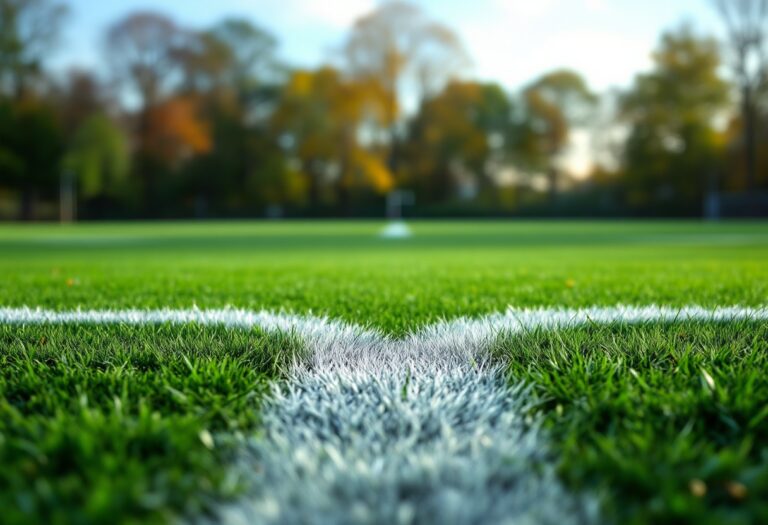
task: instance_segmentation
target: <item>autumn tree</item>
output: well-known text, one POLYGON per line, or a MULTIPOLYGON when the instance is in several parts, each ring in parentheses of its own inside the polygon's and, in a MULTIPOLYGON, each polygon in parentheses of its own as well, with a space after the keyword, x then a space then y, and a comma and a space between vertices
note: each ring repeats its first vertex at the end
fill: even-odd
POLYGON ((195 100, 175 98, 174 91, 181 81, 181 54, 193 36, 190 32, 178 27, 174 21, 160 14, 151 12, 138 12, 124 17, 109 28, 106 39, 106 54, 114 75, 123 88, 123 96, 130 96, 139 103, 136 118, 136 152, 135 171, 142 180, 144 214, 151 216, 156 215, 162 206, 158 190, 161 176, 178 158, 169 158, 171 153, 184 155, 188 150, 193 151, 202 143, 207 143, 207 138, 200 137, 202 126, 197 122, 195 100), (192 141, 182 144, 184 138, 192 141))
POLYGON ((203 115, 210 127, 212 146, 210 153, 196 160, 189 172, 199 214, 218 209, 254 210, 285 202, 291 193, 280 180, 285 174, 284 159, 269 126, 269 118, 278 98, 283 69, 278 59, 276 39, 265 30, 245 19, 228 18, 201 32, 197 32, 180 54, 183 73, 181 91, 186 94, 194 94, 199 100, 203 115))
POLYGON ((138 124, 139 151, 146 151, 149 145, 150 124, 149 119, 154 106, 167 96, 171 94, 180 77, 180 56, 190 34, 178 27, 175 22, 163 15, 151 12, 140 12, 129 15, 112 25, 107 32, 106 43, 106 56, 115 77, 120 83, 123 89, 123 96, 129 96, 138 102, 138 124))
POLYGON ((409 137, 406 158, 410 184, 419 189, 420 202, 436 202, 450 200, 456 196, 462 185, 492 192, 493 180, 492 163, 504 161, 511 118, 511 103, 503 89, 497 85, 472 82, 450 82, 440 94, 424 101, 409 127, 409 137))
POLYGON ((657 50, 653 55, 654 65, 652 71, 638 76, 630 90, 624 94, 621 103, 621 119, 629 128, 623 159, 628 189, 629 204, 635 208, 663 207, 666 213, 692 213, 698 211, 721 157, 723 137, 714 127, 714 119, 728 104, 729 87, 719 74, 721 62, 717 40, 697 35, 690 27, 684 26, 677 30, 664 34, 657 50))
POLYGON ((67 12, 66 6, 62 3, 52 0, 0 0, 0 92, 18 99, 22 98, 27 92, 34 80, 38 79, 42 73, 43 63, 58 42, 63 21, 67 12))
POLYGON ((343 49, 347 69, 355 79, 379 84, 385 95, 385 123, 389 131, 391 149, 389 163, 393 172, 397 171, 399 134, 405 92, 414 93, 418 99, 424 99, 440 90, 448 80, 462 71, 468 62, 466 53, 459 39, 451 29, 431 19, 416 6, 400 1, 385 2, 371 13, 356 21, 343 49))
POLYGON ((239 18, 227 18, 208 29, 196 32, 189 32, 183 46, 179 47, 174 53, 182 72, 182 91, 211 92, 219 95, 223 92, 234 96, 238 104, 244 107, 251 105, 259 97, 264 86, 278 82, 281 68, 276 56, 277 44, 276 39, 268 32, 248 20, 239 18))
POLYGON ((199 117, 199 108, 195 97, 175 96, 167 99, 151 108, 148 115, 148 141, 147 152, 171 166, 187 160, 195 155, 208 152, 211 148, 211 143, 208 125, 199 117))
POLYGON ((127 16, 114 24, 108 30, 106 40, 106 58, 116 78, 122 82, 129 94, 137 99, 143 111, 149 108, 171 90, 174 81, 178 81, 179 69, 179 54, 189 34, 177 26, 175 22, 161 14, 150 12, 138 12, 127 16))
POLYGON ((277 58, 277 40, 269 32, 245 19, 228 18, 215 25, 208 33, 211 38, 228 50, 229 58, 223 63, 222 80, 235 91, 241 104, 245 106, 252 105, 264 96, 264 87, 278 82, 281 66, 277 58))
POLYGON ((316 209, 329 195, 343 208, 349 207, 350 193, 359 190, 388 191, 393 185, 393 177, 387 168, 383 152, 373 141, 363 142, 361 135, 379 126, 385 115, 386 96, 380 91, 378 84, 344 79, 339 72, 331 68, 323 68, 316 71, 296 71, 289 79, 273 118, 273 124, 283 143, 287 145, 288 154, 298 162, 298 168, 306 177, 310 202, 316 209))
POLYGON ((759 115, 758 98, 761 92, 768 88, 768 0, 711 0, 724 22, 727 30, 729 48, 735 78, 740 90, 743 133, 743 146, 746 175, 746 187, 749 194, 753 193, 757 185, 758 155, 759 115))
POLYGON ((597 100, 585 81, 578 73, 568 70, 557 70, 544 75, 525 88, 522 94, 521 112, 515 136, 515 146, 518 161, 529 171, 544 172, 548 178, 550 195, 553 200, 557 196, 561 169, 561 157, 569 145, 570 135, 573 128, 586 122, 597 100))

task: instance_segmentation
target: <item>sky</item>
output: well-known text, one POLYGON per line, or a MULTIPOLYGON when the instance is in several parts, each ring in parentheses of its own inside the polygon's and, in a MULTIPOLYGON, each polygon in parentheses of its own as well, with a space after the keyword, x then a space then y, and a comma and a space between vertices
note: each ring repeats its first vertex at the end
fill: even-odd
MULTIPOLYGON (((568 67, 580 71, 594 89, 600 91, 629 85, 635 74, 650 67, 650 55, 662 31, 688 21, 701 31, 716 33, 721 29, 708 0, 412 0, 433 18, 451 27, 459 34, 473 61, 471 76, 485 80, 496 80, 509 89, 518 88, 542 73, 555 68, 568 67)), ((203 28, 226 16, 244 16, 273 33, 280 41, 280 55, 289 65, 311 67, 329 61, 355 19, 375 8, 380 0, 65 0, 72 8, 61 49, 51 58, 56 69, 74 66, 99 67, 102 59, 99 49, 105 29, 113 22, 131 11, 151 9, 169 15, 185 26, 203 28)))

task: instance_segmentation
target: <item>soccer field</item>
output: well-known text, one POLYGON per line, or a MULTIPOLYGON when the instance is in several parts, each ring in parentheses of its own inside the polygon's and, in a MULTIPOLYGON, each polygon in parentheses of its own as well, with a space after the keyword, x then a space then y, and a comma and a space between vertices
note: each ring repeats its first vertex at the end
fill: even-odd
POLYGON ((380 239, 382 224, 371 222, 275 223, 98 224, 75 226, 0 226, 0 436, 0 521, 15 523, 139 523, 171 521, 257 523, 768 523, 768 297, 768 223, 568 222, 415 222, 411 239, 380 239))

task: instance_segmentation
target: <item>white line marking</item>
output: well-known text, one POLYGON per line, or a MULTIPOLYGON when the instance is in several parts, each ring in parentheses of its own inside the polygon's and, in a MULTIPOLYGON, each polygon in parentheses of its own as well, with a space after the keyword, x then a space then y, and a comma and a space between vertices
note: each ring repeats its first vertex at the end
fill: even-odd
POLYGON ((402 338, 394 338, 379 331, 327 318, 263 311, 259 312, 229 308, 214 310, 187 309, 139 310, 86 310, 64 311, 24 308, 0 308, 0 324, 41 324, 45 323, 90 324, 184 324, 219 325, 242 328, 258 327, 268 332, 293 332, 300 338, 309 352, 309 359, 296 364, 293 372, 299 375, 318 370, 367 375, 409 370, 413 372, 489 367, 487 351, 489 345, 500 332, 517 332, 535 329, 549 330, 589 324, 633 324, 690 321, 725 322, 744 320, 768 320, 768 308, 736 306, 709 308, 699 306, 665 307, 652 306, 617 306, 613 307, 509 309, 505 312, 474 318, 463 317, 427 326, 402 338))
POLYGON ((536 421, 527 420, 530 397, 524 388, 509 389, 500 377, 477 372, 459 372, 410 377, 354 378, 324 374, 294 382, 268 400, 263 414, 264 436, 251 441, 238 470, 254 483, 248 496, 220 510, 217 522, 241 525, 253 523, 409 524, 548 523, 562 525, 598 522, 596 498, 569 494, 558 480, 536 421))

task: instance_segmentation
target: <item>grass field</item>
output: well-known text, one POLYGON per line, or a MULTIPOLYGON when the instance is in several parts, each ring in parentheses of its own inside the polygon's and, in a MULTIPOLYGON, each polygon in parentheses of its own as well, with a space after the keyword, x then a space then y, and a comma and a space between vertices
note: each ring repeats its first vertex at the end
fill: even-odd
MULTIPOLYGON (((579 307, 631 305, 764 307, 768 302, 768 224, 526 222, 416 223, 412 239, 384 240, 377 236, 381 223, 304 223, 104 224, 76 226, 0 226, 0 308, 39 307, 55 311, 230 307, 324 317, 373 330, 387 341, 397 341, 437 322, 466 316, 477 319, 513 307, 579 307)), ((291 367, 311 353, 307 339, 289 331, 196 324, 60 323, 0 323, 0 521, 11 523, 142 523, 215 516, 221 502, 253 497, 253 479, 242 468, 242 450, 270 434, 262 415, 274 392, 269 385, 292 383, 291 367)), ((512 389, 525 390, 522 422, 538 427, 547 444, 536 465, 550 468, 568 493, 596 501, 599 519, 587 513, 582 521, 629 523, 768 523, 768 322, 755 318, 721 322, 681 318, 673 322, 589 323, 557 329, 498 330, 488 350, 512 389)), ((402 509, 397 519, 419 523, 421 514, 402 509)), ((403 399, 407 398, 410 372, 402 377, 403 399)), ((376 522, 363 514, 357 522, 376 522)))
POLYGON ((216 307, 232 305, 246 308, 284 310, 330 316, 399 333, 442 318, 490 313, 514 306, 574 306, 630 304, 762 305, 768 295, 768 224, 703 225, 692 223, 417 223, 412 240, 386 241, 377 238, 381 223, 332 223, 99 225, 64 228, 56 226, 0 227, 0 271, 5 277, 0 284, 4 306, 29 305, 55 308, 88 307, 216 307))

